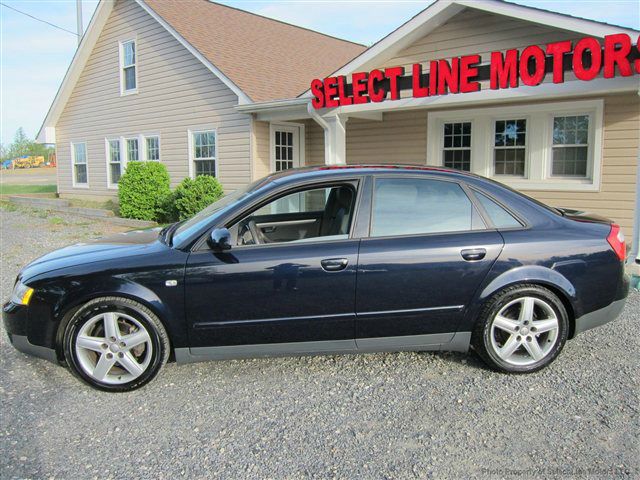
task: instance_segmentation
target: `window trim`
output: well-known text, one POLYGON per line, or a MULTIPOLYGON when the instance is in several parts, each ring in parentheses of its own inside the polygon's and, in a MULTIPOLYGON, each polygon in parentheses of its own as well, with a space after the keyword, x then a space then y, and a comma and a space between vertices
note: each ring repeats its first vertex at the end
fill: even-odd
POLYGON ((490 165, 491 177, 503 182, 507 179, 514 181, 528 180, 530 177, 530 171, 531 163, 529 154, 530 152, 529 143, 531 119, 529 114, 522 114, 524 115, 502 116, 496 116, 492 117, 492 122, 491 151, 490 165), (522 149, 522 146, 513 146, 495 147, 496 125, 497 121, 517 121, 520 120, 525 120, 525 134, 524 157, 524 175, 506 174, 499 174, 495 173, 495 153, 496 149, 501 150, 512 148, 522 149))
POLYGON ((188 140, 189 177, 195 180, 195 160, 195 154, 194 135, 198 133, 208 133, 213 132, 215 140, 215 157, 211 158, 214 160, 214 177, 219 179, 219 162, 220 158, 219 151, 219 139, 217 131, 217 127, 211 126, 202 126, 200 127, 195 127, 187 129, 188 140))
POLYGON ((115 141, 119 142, 120 153, 120 157, 121 175, 123 174, 126 168, 126 155, 123 155, 123 137, 105 137, 105 153, 106 167, 107 189, 118 189, 118 183, 111 183, 111 172, 110 168, 111 164, 110 151, 110 142, 115 141))
POLYGON ((137 94, 139 90, 138 65, 139 65, 138 46, 137 36, 133 36, 135 37, 123 39, 118 41, 119 49, 119 67, 120 89, 120 95, 123 96, 137 94), (135 75, 136 88, 126 90, 126 86, 124 72, 125 67, 124 62, 124 45, 128 43, 133 43, 135 51, 135 62, 125 68, 129 68, 133 66, 135 75))
MULTIPOLYGON (((549 115, 550 128, 549 143, 549 154, 546 167, 547 174, 547 178, 551 180, 565 179, 568 180, 588 180, 590 176, 590 172, 593 172, 594 164, 594 134, 595 116, 593 110, 580 110, 582 111, 562 112, 554 112, 549 115), (553 139, 553 128, 555 117, 567 117, 569 116, 587 116, 589 121, 587 145, 587 167, 585 176, 557 175, 553 175, 553 150, 554 146, 553 139)), ((567 148, 565 146, 560 148, 567 148)))
POLYGON ((86 141, 71 141, 70 145, 72 177, 72 187, 76 188, 89 189, 89 159, 87 143, 86 141), (75 169, 76 165, 75 158, 75 146, 80 144, 84 144, 85 152, 86 177, 86 183, 78 183, 76 180, 76 173, 75 169))
POLYGON ((604 127, 604 99, 597 99, 516 105, 512 103, 504 106, 432 112, 427 113, 427 138, 426 165, 442 166, 443 162, 441 133, 443 123, 463 121, 471 117, 474 122, 472 128, 472 151, 471 172, 497 180, 519 190, 566 191, 583 191, 592 192, 600 190, 603 155, 602 151, 604 127), (590 139, 591 148, 589 170, 586 178, 551 176, 551 172, 553 116, 591 114, 590 139), (492 133, 496 127, 490 123, 493 119, 513 116, 527 119, 527 137, 528 155, 527 178, 499 175, 493 176, 493 142, 492 133))
POLYGON ((298 166, 294 165, 294 168, 302 167, 306 165, 306 160, 305 155, 306 145, 305 141, 306 135, 305 124, 292 122, 270 122, 269 133, 269 173, 275 173, 275 161, 276 163, 275 154, 275 131, 279 129, 278 127, 292 128, 297 128, 298 134, 298 166))
POLYGON ((126 136, 122 137, 124 146, 124 151, 123 149, 124 155, 125 163, 129 163, 131 161, 141 161, 141 153, 143 153, 141 150, 141 135, 135 135, 133 136, 126 136), (128 147, 127 142, 130 140, 135 140, 138 142, 138 146, 137 150, 138 154, 138 158, 135 160, 129 160, 128 155, 128 147))
POLYGON ((444 152, 446 147, 444 145, 444 125, 447 124, 466 123, 470 123, 471 127, 470 146, 468 147, 449 147, 449 150, 455 151, 456 150, 464 150, 468 149, 470 152, 470 172, 473 171, 473 158, 474 138, 473 140, 474 132, 474 123, 473 119, 461 120, 445 120, 441 122, 440 127, 440 136, 439 140, 440 144, 440 151, 441 165, 444 166, 444 152))

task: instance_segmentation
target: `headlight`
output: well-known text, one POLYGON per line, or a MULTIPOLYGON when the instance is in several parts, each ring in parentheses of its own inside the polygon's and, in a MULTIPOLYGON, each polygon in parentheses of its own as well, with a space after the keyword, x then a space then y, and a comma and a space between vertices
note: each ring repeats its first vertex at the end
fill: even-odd
POLYGON ((15 304, 20 305, 28 305, 32 296, 34 292, 33 288, 27 286, 20 282, 17 282, 14 287, 14 289, 10 301, 15 304))

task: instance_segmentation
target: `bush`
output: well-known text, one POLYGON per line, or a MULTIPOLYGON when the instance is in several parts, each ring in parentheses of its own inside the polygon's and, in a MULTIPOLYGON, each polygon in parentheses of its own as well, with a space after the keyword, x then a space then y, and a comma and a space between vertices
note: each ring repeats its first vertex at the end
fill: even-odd
POLYGON ((220 183, 215 177, 207 176, 198 176, 195 180, 190 178, 185 178, 178 186, 172 195, 172 199, 168 199, 162 211, 176 215, 181 220, 189 218, 207 206, 221 198, 224 194, 223 189, 220 183), (173 206, 168 204, 173 200, 173 206))
POLYGON ((136 161, 128 163, 124 173, 120 179, 118 189, 120 217, 152 221, 157 220, 160 205, 170 194, 170 178, 165 165, 158 162, 147 162, 136 161))

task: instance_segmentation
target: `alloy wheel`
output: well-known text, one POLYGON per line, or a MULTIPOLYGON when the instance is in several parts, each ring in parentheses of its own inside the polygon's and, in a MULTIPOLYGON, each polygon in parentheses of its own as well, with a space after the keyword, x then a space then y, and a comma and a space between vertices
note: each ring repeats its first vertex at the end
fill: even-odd
POLYGON ((525 296, 512 300, 500 309, 491 321, 490 335, 491 345, 494 351, 501 360, 511 365, 522 366, 532 365, 541 361, 552 351, 559 338, 559 320, 554 310, 549 303, 539 298, 530 296, 525 296))
POLYGON ((148 367, 151 361, 153 348, 150 334, 142 324, 132 316, 119 312, 110 311, 95 316, 89 319, 78 332, 75 342, 75 352, 81 368, 95 381, 113 385, 128 383, 140 377, 148 367))

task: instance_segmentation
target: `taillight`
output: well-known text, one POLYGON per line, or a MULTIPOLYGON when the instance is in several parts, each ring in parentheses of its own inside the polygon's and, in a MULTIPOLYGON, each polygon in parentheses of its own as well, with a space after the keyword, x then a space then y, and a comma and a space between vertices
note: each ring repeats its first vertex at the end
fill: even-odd
POLYGON ((626 257, 626 248, 625 239, 622 231, 619 225, 615 224, 611 224, 611 229, 609 234, 607 240, 613 250, 621 261, 624 261, 626 257))

